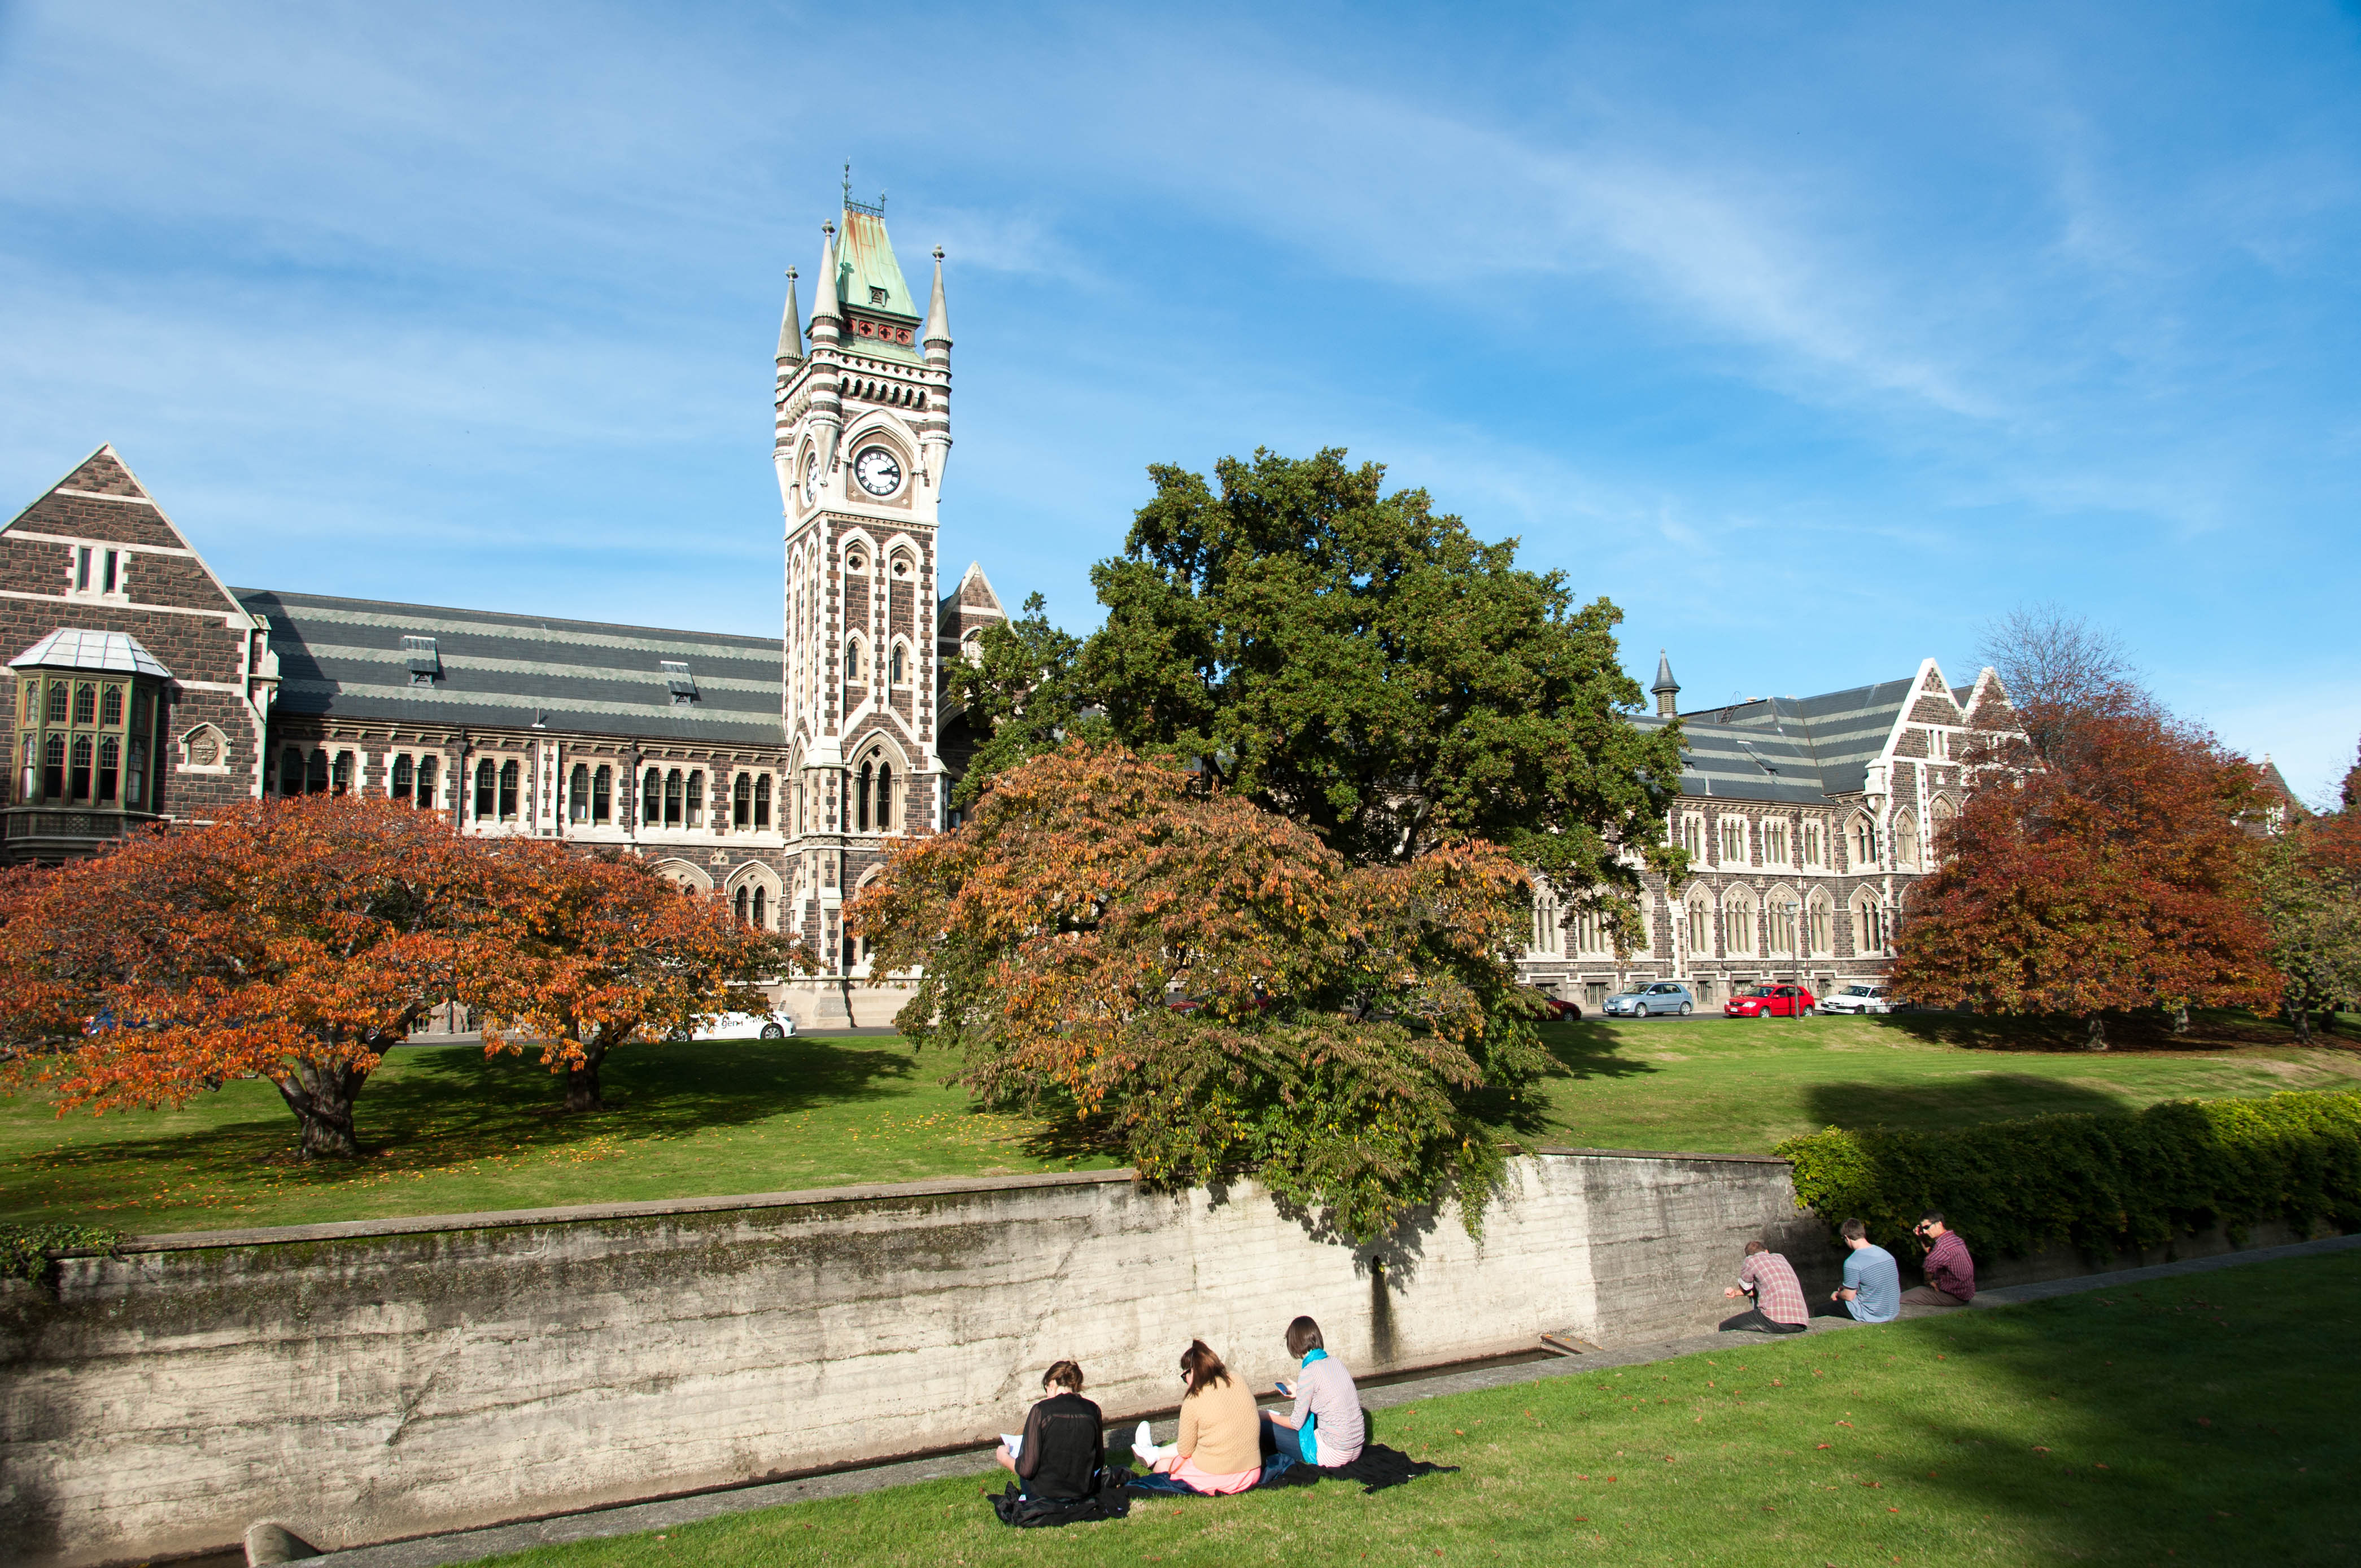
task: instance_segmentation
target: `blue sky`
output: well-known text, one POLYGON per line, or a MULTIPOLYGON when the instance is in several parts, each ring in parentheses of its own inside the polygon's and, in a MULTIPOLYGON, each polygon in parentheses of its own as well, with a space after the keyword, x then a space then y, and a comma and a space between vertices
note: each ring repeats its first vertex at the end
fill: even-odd
POLYGON ((979 559, 1011 602, 1038 587, 1069 626, 1093 624, 1087 565, 1118 548, 1150 463, 1342 444, 1624 609, 1627 664, 1644 677, 1667 646, 1692 705, 1895 676, 1929 653, 1965 679, 1979 623, 2023 600, 2055 599, 2119 630, 2160 693, 2322 795, 2361 736, 2361 18, 2354 5, 2267 5, 1085 6, 229 6, 0 3, 0 512, 12 511, 110 439, 232 583, 776 635, 780 561, 767 399, 784 267, 812 268, 846 157, 861 194, 882 189, 906 268, 947 247, 957 378, 944 556, 979 559))

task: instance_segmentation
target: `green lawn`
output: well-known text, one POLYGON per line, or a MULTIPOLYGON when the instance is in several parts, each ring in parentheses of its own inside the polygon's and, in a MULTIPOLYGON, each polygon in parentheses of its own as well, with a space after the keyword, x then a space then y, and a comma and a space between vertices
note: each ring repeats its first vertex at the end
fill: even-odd
MULTIPOLYGON (((305 1165, 293 1157, 293 1120, 267 1084, 233 1082, 178 1111, 58 1117, 29 1095, 0 1103, 0 1221, 55 1220, 111 1226, 133 1234, 791 1189, 1073 1167, 1030 1142, 1023 1119, 971 1113, 962 1095, 939 1084, 950 1065, 888 1036, 670 1046, 620 1051, 605 1069, 610 1110, 581 1117, 558 1113, 556 1085, 531 1058, 486 1059, 471 1046, 397 1050, 363 1092, 357 1120, 368 1157, 354 1166, 305 1165)), ((1526 1144, 1733 1152, 1765 1152, 1781 1137, 1834 1124, 1936 1126, 2066 1110, 2131 1108, 2165 1099, 2361 1084, 2361 1031, 2305 1049, 2274 1025, 2221 1026, 2186 1048, 2109 1052, 1990 1047, 2021 1039, 1993 1035, 1973 1049, 1943 1036, 1968 1025, 1954 1019, 1647 1022, 1551 1026, 1560 1067, 1540 1107, 1505 1130, 1526 1144)))
POLYGON ((1371 1497, 1335 1484, 1230 1498, 1141 1500, 1129 1519, 1052 1531, 1012 1531, 994 1520, 974 1480, 948 1481, 753 1513, 653 1534, 488 1559, 515 1568, 600 1568, 629 1563, 1080 1564, 1107 1563, 1327 1564, 1357 1563, 1810 1564, 1953 1563, 2341 1564, 2361 1560, 2361 1454, 2349 1345, 2361 1326, 2361 1257, 2346 1254, 1790 1342, 1749 1342, 1667 1363, 1433 1400, 1377 1414, 1374 1439, 1462 1468, 1371 1497))

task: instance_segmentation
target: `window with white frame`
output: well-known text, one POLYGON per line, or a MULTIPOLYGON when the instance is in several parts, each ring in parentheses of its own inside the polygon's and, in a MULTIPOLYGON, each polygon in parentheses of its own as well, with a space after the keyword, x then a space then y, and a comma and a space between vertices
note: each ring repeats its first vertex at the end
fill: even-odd
POLYGON ((1833 955, 1833 905, 1826 890, 1815 890, 1806 903, 1806 934, 1810 954, 1814 957, 1828 957, 1833 955))
POLYGON ((1897 870, 1916 871, 1919 864, 1919 850, 1916 820, 1912 813, 1905 811, 1895 816, 1892 828, 1894 858, 1897 870))
POLYGON ((1719 863, 1743 865, 1749 861, 1746 824, 1742 817, 1724 816, 1719 821, 1719 863))
POLYGON ((1806 820, 1799 828, 1801 862, 1806 869, 1825 869, 1828 864, 1827 829, 1824 824, 1817 820, 1806 820))
POLYGON ((1708 958, 1713 955, 1712 910, 1711 901, 1701 888, 1691 893, 1686 903, 1687 945, 1693 958, 1708 958))
POLYGON ((1784 888, 1773 890, 1767 903, 1767 918, 1768 951, 1772 956, 1795 957, 1797 949, 1799 906, 1793 894, 1784 888))
POLYGON ((1853 944, 1855 956, 1872 956, 1882 954, 1886 947, 1886 925, 1884 912, 1872 890, 1864 888, 1856 893, 1852 901, 1853 944))
POLYGON ((1788 823, 1780 819, 1765 819, 1762 826, 1762 837, 1765 864, 1783 866, 1788 864, 1788 823))
POLYGON ((1723 900, 1725 951, 1733 956, 1753 956, 1756 950, 1756 928, 1757 905, 1752 894, 1742 887, 1731 889, 1723 900))
POLYGON ((1686 851, 1693 861, 1701 863, 1705 856, 1705 823, 1701 817, 1687 815, 1681 819, 1679 832, 1681 848, 1686 851))
POLYGON ((1849 820, 1847 829, 1848 869, 1855 872, 1872 869, 1876 860, 1876 836, 1873 823, 1866 814, 1856 814, 1849 820))

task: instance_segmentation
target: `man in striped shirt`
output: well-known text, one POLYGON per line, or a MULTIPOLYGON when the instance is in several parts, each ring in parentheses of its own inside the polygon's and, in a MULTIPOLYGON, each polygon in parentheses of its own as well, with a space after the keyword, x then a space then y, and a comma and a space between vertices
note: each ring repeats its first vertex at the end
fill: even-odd
POLYGON ((1782 1255, 1770 1251, 1763 1241, 1749 1240, 1739 1275, 1740 1284, 1725 1288, 1725 1298, 1752 1297, 1750 1309, 1719 1325, 1723 1332, 1748 1330, 1780 1334, 1801 1333, 1808 1328, 1808 1308, 1793 1267, 1782 1255))

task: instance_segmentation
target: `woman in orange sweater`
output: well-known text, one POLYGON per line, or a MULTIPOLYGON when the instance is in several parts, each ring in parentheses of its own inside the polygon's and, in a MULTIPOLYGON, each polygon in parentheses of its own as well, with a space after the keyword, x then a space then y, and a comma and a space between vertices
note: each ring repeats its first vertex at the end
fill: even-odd
POLYGON ((1228 1495, 1253 1487, 1261 1475, 1260 1423, 1255 1398, 1244 1382, 1228 1372, 1218 1355, 1201 1340, 1193 1340, 1180 1360, 1180 1376, 1186 1390, 1180 1408, 1178 1441, 1151 1462, 1150 1470, 1168 1475, 1201 1495, 1228 1495))

